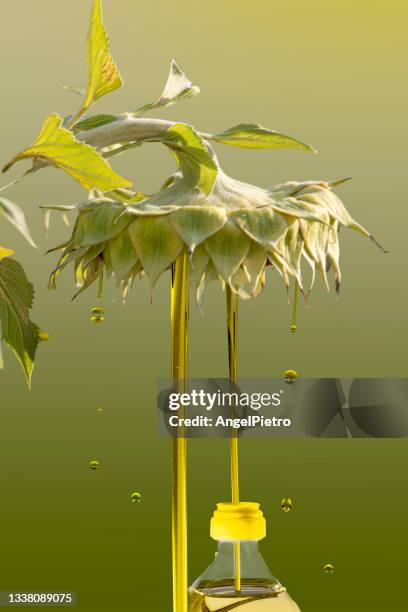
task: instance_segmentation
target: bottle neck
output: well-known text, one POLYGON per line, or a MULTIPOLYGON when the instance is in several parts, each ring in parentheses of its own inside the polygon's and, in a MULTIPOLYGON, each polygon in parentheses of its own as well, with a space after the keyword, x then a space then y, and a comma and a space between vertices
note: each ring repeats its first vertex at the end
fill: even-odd
MULTIPOLYGON (((242 588, 242 592, 265 593, 282 591, 282 587, 277 579, 272 575, 259 550, 258 540, 239 540, 240 570, 242 588)), ((237 542, 233 541, 219 541, 216 554, 213 562, 200 578, 192 585, 197 589, 208 593, 210 592, 235 593, 234 587, 235 577, 234 549, 237 542)))
MULTIPOLYGON (((259 549, 259 542, 255 540, 239 540, 238 543, 240 544, 242 552, 247 556, 250 555, 255 555, 255 556, 260 554, 259 549)), ((217 554, 225 555, 229 555, 233 554, 234 546, 237 543, 234 541, 219 541, 217 544, 217 554)))

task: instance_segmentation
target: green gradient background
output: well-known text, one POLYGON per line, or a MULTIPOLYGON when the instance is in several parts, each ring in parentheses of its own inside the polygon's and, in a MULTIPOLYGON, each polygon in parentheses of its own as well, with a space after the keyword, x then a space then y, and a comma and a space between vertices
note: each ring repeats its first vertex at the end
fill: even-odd
MULTIPOLYGON (((220 158, 229 174, 263 186, 291 179, 354 177, 341 191, 351 213, 393 252, 386 256, 358 234, 342 232, 344 286, 338 304, 319 287, 310 299, 310 309, 300 308, 298 336, 289 335, 290 312, 280 285, 274 279, 259 300, 241 307, 240 376, 275 377, 290 366, 306 376, 407 376, 406 190, 406 24, 408 9, 404 0, 281 1, 136 2, 129 0, 104 1, 115 57, 126 79, 126 88, 101 102, 98 109, 116 112, 133 109, 158 95, 171 57, 175 56, 202 90, 200 98, 166 111, 166 117, 185 120, 208 132, 244 121, 255 121, 300 137, 319 148, 319 156, 293 151, 246 151, 219 147, 220 158)), ((95 303, 93 291, 70 305, 73 283, 69 273, 62 277, 57 293, 46 292, 47 275, 56 258, 42 253, 65 238, 67 230, 56 215, 50 238, 45 238, 38 204, 69 203, 83 197, 80 188, 61 172, 45 170, 6 194, 24 205, 41 251, 32 251, 8 225, 1 221, 1 243, 15 247, 37 289, 35 317, 53 340, 40 348, 31 393, 26 390, 18 365, 6 350, 6 369, 0 375, 0 590, 72 589, 78 591, 78 610, 171 610, 169 442, 156 437, 155 380, 169 375, 168 278, 161 279, 151 306, 148 285, 140 282, 124 307, 112 286, 105 291, 106 324, 94 327, 89 321, 89 310, 95 303), (143 492, 143 504, 132 505, 128 496, 134 489, 143 492), (100 458, 101 470, 91 473, 87 462, 100 458)), ((406 440, 303 440, 273 441, 265 439, 242 443, 242 497, 261 502, 269 522, 269 537, 262 546, 267 561, 305 611, 407 610, 406 578, 407 448, 406 440), (288 494, 294 499, 294 512, 284 516, 278 504, 288 494), (328 560, 335 561, 335 575, 325 577, 321 567, 328 560)), ((70 114, 79 100, 60 90, 63 85, 81 85, 84 80, 83 50, 91 1, 15 0, 1 6, 2 35, 0 41, 2 62, 1 163, 29 143, 50 111, 70 114)), ((214 504, 228 497, 227 443, 221 440, 200 440, 190 443, 190 577, 196 577, 209 564, 214 547, 208 536, 208 523, 214 504)), ((192 308, 191 335, 191 376, 225 376, 227 364, 222 293, 216 286, 208 292, 205 318, 192 308)), ((147 145, 116 161, 115 168, 134 179, 137 190, 153 191, 173 168, 169 154, 156 145, 147 145)))

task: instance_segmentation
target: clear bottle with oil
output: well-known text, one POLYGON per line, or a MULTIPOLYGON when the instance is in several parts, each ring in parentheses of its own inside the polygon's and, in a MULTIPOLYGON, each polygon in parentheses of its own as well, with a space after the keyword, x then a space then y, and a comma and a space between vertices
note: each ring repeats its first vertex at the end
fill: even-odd
POLYGON ((218 542, 218 549, 213 562, 203 574, 194 582, 189 591, 189 612, 224 612, 235 610, 244 612, 300 612, 299 608, 279 581, 273 576, 259 552, 258 542, 266 536, 266 523, 257 503, 243 502, 239 504, 218 504, 211 522, 211 537, 218 542))

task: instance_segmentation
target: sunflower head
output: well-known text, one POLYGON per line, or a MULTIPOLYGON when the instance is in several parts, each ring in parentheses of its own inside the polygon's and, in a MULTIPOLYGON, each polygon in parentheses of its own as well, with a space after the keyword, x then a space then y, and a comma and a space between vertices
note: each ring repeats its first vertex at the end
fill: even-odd
POLYGON ((303 286, 302 267, 305 263, 312 269, 314 282, 315 270, 319 271, 328 288, 328 270, 333 272, 336 291, 340 289, 341 275, 339 263, 339 230, 341 226, 348 227, 370 236, 366 230, 352 219, 333 189, 339 182, 331 183, 316 181, 300 183, 292 182, 264 189, 232 179, 218 167, 216 178, 209 193, 188 185, 182 172, 178 172, 169 179, 161 190, 152 196, 144 196, 119 189, 107 197, 93 198, 77 206, 77 217, 71 238, 63 247, 62 255, 50 278, 50 286, 54 287, 58 275, 69 264, 73 262, 78 293, 89 287, 103 274, 113 277, 125 296, 136 276, 146 276, 153 287, 162 273, 169 269, 183 250, 188 250, 191 262, 190 278, 198 300, 201 304, 208 281, 218 280, 244 299, 255 298, 265 286, 267 269, 277 271, 287 288, 292 276, 305 293, 311 289, 303 286))

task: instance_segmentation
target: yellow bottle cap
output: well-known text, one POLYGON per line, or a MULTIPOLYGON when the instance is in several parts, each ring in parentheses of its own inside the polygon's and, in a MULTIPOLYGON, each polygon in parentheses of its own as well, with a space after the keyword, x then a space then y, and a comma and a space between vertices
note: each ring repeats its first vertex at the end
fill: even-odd
POLYGON ((226 503, 219 503, 211 521, 211 537, 215 540, 219 541, 224 540, 262 540, 266 535, 266 522, 263 513, 260 509, 260 504, 251 502, 242 502, 238 504, 226 503))

